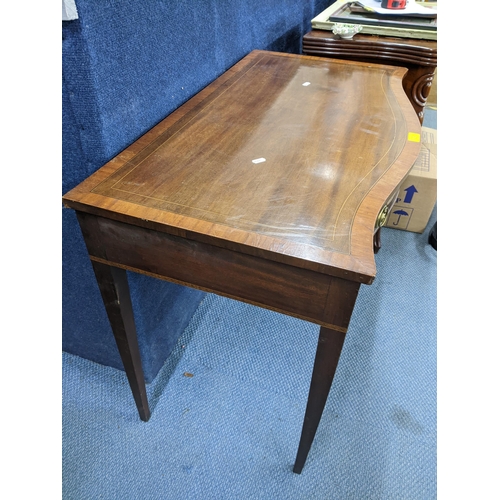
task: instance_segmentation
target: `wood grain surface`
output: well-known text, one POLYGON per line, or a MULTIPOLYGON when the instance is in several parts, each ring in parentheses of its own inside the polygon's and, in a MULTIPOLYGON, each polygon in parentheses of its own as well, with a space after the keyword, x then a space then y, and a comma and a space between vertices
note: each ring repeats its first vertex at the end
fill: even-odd
POLYGON ((423 66, 430 66, 434 68, 437 66, 437 41, 373 35, 358 33, 351 39, 342 39, 328 31, 322 30, 313 30, 303 36, 303 53, 311 55, 323 55, 327 50, 332 57, 348 54, 354 56, 363 56, 367 58, 376 58, 379 63, 392 64, 396 61, 423 66))
POLYGON ((408 70, 403 80, 403 87, 418 116, 421 123, 423 123, 424 109, 431 90, 437 65, 437 42, 432 40, 424 40, 373 35, 358 34, 351 40, 343 39, 324 30, 313 30, 303 36, 303 53, 309 55, 364 62, 374 62, 378 64, 386 64, 403 67, 408 70))
POLYGON ((390 195, 407 174, 419 153, 420 123, 401 85, 406 70, 396 67, 260 51, 254 51, 121 153, 88 179, 64 196, 64 204, 78 210, 269 260, 363 283, 370 283, 375 275, 373 240, 377 215, 390 195))

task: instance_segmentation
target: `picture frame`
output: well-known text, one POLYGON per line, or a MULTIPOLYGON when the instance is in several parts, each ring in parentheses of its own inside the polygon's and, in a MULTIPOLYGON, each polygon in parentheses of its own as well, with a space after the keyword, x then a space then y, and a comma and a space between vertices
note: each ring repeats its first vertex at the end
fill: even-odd
MULTIPOLYGON (((339 0, 326 9, 312 20, 312 28, 331 31, 334 24, 337 23, 358 24, 362 26, 364 34, 372 34, 386 36, 433 40, 437 40, 437 17, 431 17, 389 16, 373 13, 363 10, 362 6, 352 0, 339 0)), ((437 2, 419 2, 419 4, 432 9, 437 9, 437 2)))

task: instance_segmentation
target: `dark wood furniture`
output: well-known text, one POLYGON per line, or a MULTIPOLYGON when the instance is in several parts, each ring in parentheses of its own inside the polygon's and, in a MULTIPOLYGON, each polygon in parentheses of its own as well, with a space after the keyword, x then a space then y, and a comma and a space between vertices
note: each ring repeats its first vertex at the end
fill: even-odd
POLYGON ((437 42, 432 40, 424 40, 363 34, 357 34, 350 40, 342 39, 338 36, 328 31, 315 29, 303 36, 303 54, 347 60, 370 62, 393 65, 407 68, 408 70, 403 80, 403 87, 415 110, 421 122, 423 123, 424 109, 431 87, 437 65, 437 42))
POLYGON ((129 270, 212 292, 320 324, 319 340, 303 427, 293 472, 300 473, 309 452, 330 388, 360 285, 372 283, 376 273, 372 238, 385 210, 419 153, 420 124, 400 85, 405 71, 400 68, 255 50, 62 198, 66 206, 75 209, 141 420, 147 421, 150 417, 125 270, 129 270))

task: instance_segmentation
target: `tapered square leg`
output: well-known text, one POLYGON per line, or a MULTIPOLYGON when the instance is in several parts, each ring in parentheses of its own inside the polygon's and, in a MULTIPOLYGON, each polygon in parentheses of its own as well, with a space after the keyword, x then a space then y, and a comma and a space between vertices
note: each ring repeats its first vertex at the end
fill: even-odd
POLYGON ((111 327, 133 395, 141 420, 148 421, 150 417, 150 411, 148 403, 145 382, 135 326, 133 311, 126 271, 99 261, 107 260, 106 247, 102 241, 101 229, 99 219, 92 215, 77 211, 76 215, 84 238, 111 327))
POLYGON ((316 433, 324 408, 333 380, 340 356, 346 333, 341 332, 329 329, 321 326, 311 382, 310 388, 300 441, 293 472, 300 474, 303 468, 316 433))
POLYGON ((125 270, 97 262, 92 260, 93 267, 116 342, 141 420, 148 421, 150 417, 150 411, 148 403, 145 383, 136 332, 127 278, 125 270))

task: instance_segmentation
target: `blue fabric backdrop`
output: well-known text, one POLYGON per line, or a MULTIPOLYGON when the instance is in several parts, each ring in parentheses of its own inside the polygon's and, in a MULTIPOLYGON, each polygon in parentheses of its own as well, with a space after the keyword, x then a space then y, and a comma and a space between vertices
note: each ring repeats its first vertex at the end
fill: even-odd
MULTIPOLYGON (((118 1, 108 0, 76 0, 78 20, 63 22, 62 86, 63 94, 63 193, 74 187, 149 129, 255 48, 300 54, 302 36, 311 29, 310 20, 331 4, 332 0, 275 0, 271 2, 244 0, 169 1, 165 0, 118 1)), ((122 367, 74 212, 63 208, 63 350, 117 368, 122 367)), ((204 293, 144 276, 128 274, 146 380, 150 382, 155 376, 196 309, 204 293)))

